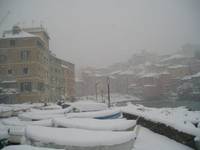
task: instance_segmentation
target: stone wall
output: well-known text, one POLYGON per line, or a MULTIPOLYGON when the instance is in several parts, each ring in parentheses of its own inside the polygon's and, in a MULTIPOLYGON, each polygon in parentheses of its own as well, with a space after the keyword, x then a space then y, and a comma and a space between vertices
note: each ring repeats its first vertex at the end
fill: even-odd
POLYGON ((136 115, 125 113, 123 113, 123 116, 128 119, 136 119, 138 118, 137 124, 138 124, 149 129, 158 134, 163 135, 178 142, 188 146, 197 150, 196 145, 195 147, 195 142, 194 140, 195 136, 179 131, 173 128, 162 123, 156 122, 151 121, 146 119, 142 117, 140 117, 136 115))

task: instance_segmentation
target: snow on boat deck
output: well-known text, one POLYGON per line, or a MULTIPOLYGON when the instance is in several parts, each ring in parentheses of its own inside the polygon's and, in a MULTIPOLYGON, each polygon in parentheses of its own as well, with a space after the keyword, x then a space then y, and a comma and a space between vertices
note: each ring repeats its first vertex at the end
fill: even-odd
POLYGON ((136 121, 135 120, 117 119, 107 120, 103 120, 88 118, 72 118, 68 119, 64 118, 55 118, 54 120, 53 118, 53 123, 55 126, 59 126, 63 127, 72 128, 86 129, 91 130, 105 130, 120 131, 127 130, 134 127, 136 125, 136 121))
POLYGON ((102 119, 106 118, 104 119, 110 119, 106 117, 110 117, 108 116, 112 117, 114 115, 120 114, 121 112, 121 111, 117 109, 113 109, 111 110, 104 110, 100 111, 88 112, 74 113, 70 113, 66 114, 66 117, 69 118, 95 118, 102 119))
POLYGON ((46 143, 44 144, 52 143, 57 145, 70 146, 90 147, 97 146, 102 146, 120 144, 128 142, 134 139, 135 135, 134 132, 128 131, 121 132, 105 131, 92 131, 80 129, 66 128, 54 128, 46 127, 32 126, 28 126, 26 129, 26 138, 31 140, 34 141, 38 141, 41 143, 46 143))

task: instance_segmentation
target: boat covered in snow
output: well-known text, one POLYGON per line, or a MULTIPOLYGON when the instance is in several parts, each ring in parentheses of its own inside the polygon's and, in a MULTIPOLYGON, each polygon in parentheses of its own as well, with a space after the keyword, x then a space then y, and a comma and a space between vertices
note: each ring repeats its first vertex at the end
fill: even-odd
POLYGON ((32 126, 28 126, 25 131, 25 144, 29 144, 31 145, 48 147, 59 148, 64 148, 68 150, 130 150, 133 148, 133 144, 135 137, 135 135, 133 131, 123 131, 118 132, 108 131, 95 131, 79 129, 67 128, 56 128, 48 127, 32 126))
POLYGON ((48 119, 49 120, 33 121, 22 121, 19 119, 15 117, 12 118, 4 119, 1 121, 2 126, 4 126, 4 131, 8 131, 8 140, 10 143, 17 144, 21 143, 22 138, 24 135, 25 131, 25 127, 28 125, 29 125, 46 126, 48 126, 46 127, 52 126, 52 120, 48 119))
POLYGON ((30 121, 37 121, 46 119, 50 119, 56 117, 63 117, 65 113, 67 113, 71 111, 73 109, 70 107, 65 109, 49 110, 40 110, 32 109, 31 112, 28 112, 20 114, 18 116, 21 120, 30 121))
POLYGON ((136 120, 117 119, 107 119, 103 120, 90 118, 69 118, 71 119, 63 118, 54 118, 52 122, 53 122, 54 126, 59 127, 71 128, 75 128, 91 130, 106 130, 117 131, 121 131, 130 130, 134 128, 136 124, 136 120))
POLYGON ((65 150, 63 149, 56 149, 50 148, 36 147, 29 145, 11 145, 13 146, 8 146, 2 149, 3 150, 65 150))
POLYGON ((122 116, 122 112, 119 110, 115 109, 112 109, 108 110, 96 111, 88 112, 74 113, 70 113, 66 114, 66 117, 69 118, 87 118, 102 119, 114 119, 121 118, 122 116))

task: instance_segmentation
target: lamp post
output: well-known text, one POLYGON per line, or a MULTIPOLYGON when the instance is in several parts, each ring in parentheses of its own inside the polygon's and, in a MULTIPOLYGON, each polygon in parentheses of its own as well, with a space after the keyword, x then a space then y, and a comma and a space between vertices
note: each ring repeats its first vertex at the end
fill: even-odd
POLYGON ((98 90, 98 86, 99 82, 96 82, 95 85, 95 89, 96 101, 98 100, 98 92, 97 94, 98 90))
POLYGON ((108 97, 108 107, 110 108, 111 105, 110 100, 110 79, 111 78, 107 77, 107 83, 108 97))

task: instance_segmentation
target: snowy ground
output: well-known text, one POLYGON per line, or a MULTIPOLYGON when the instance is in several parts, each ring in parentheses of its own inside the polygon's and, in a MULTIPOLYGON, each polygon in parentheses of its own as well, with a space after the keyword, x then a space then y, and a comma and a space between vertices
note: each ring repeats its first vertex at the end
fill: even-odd
POLYGON ((140 130, 138 137, 135 143, 134 148, 133 150, 192 150, 192 149, 188 147, 166 137, 155 133, 146 128, 141 127, 140 130))

